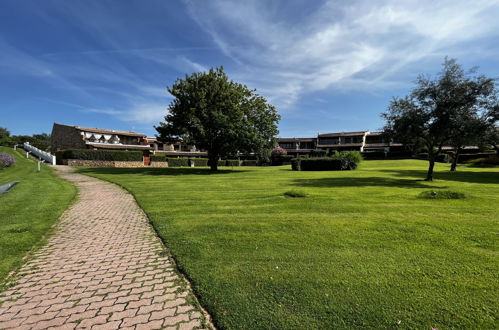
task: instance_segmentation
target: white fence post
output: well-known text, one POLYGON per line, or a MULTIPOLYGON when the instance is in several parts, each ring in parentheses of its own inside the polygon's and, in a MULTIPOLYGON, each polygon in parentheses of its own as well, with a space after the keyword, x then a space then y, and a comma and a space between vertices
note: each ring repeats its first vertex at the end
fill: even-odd
POLYGON ((27 142, 24 143, 24 148, 27 152, 27 157, 29 152, 53 165, 56 165, 56 157, 53 155, 47 152, 41 150, 33 146, 32 146, 27 142))

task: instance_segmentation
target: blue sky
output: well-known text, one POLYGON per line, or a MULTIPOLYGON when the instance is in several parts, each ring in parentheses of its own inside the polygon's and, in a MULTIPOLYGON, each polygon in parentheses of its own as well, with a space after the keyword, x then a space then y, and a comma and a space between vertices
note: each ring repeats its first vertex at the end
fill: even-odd
POLYGON ((424 1, 362 0, 358 1, 262 0, 248 1, 80 0, 0 0, 0 126, 9 128, 13 134, 30 134, 50 131, 53 122, 112 129, 131 130, 154 135, 154 128, 165 115, 171 98, 166 90, 176 79, 190 73, 222 65, 231 78, 257 90, 278 108, 281 115, 280 136, 311 136, 317 133, 354 130, 375 130, 383 126, 379 114, 385 110, 392 96, 404 96, 412 86, 416 75, 437 73, 445 56, 456 58, 466 68, 480 66, 479 72, 499 78, 499 1, 424 1))

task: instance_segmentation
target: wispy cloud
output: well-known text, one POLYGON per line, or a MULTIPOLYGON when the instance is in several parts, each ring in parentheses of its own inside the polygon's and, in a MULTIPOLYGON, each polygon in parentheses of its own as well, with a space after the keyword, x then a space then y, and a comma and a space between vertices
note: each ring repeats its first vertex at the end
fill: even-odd
MULTIPOLYGON (((436 56, 450 55, 464 43, 493 35, 499 36, 499 10, 499 3, 495 0, 474 2, 449 0, 441 1, 371 1, 367 0, 346 2, 326 1, 314 12, 301 15, 295 13, 293 19, 279 19, 271 3, 266 1, 235 2, 215 0, 207 2, 185 1, 191 16, 210 36, 223 53, 235 61, 235 75, 259 89, 274 101, 285 107, 291 105, 306 93, 331 89, 335 90, 342 89, 370 91, 391 87, 398 83, 396 75, 414 63, 436 56)), ((286 11, 284 4, 279 10, 286 11)))

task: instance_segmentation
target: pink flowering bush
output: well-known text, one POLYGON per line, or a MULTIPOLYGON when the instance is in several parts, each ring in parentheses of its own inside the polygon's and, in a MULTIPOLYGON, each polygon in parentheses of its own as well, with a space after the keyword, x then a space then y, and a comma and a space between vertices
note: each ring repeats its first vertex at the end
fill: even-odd
POLYGON ((287 151, 284 149, 280 147, 277 147, 272 150, 271 154, 273 157, 278 156, 287 155, 287 151))
POLYGON ((9 154, 4 152, 0 152, 0 168, 5 168, 11 166, 14 162, 15 164, 15 158, 14 158, 9 154))

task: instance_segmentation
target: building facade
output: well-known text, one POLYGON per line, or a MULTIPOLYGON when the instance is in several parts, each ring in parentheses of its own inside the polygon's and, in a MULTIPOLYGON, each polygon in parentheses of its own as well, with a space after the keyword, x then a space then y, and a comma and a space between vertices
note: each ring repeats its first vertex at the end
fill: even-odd
POLYGON ((286 150, 288 154, 297 156, 301 154, 308 154, 313 150, 326 150, 328 153, 336 151, 343 151, 354 150, 362 152, 386 152, 398 150, 402 149, 402 144, 391 141, 387 141, 381 132, 357 131, 359 132, 343 132, 320 134, 313 138, 278 138, 277 142, 280 147, 286 150))

